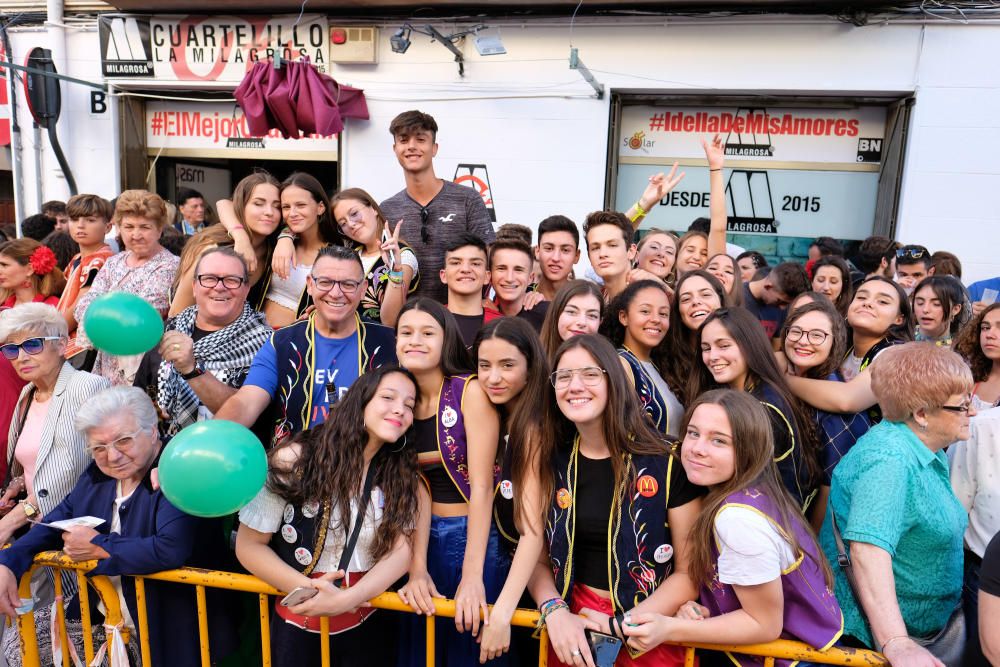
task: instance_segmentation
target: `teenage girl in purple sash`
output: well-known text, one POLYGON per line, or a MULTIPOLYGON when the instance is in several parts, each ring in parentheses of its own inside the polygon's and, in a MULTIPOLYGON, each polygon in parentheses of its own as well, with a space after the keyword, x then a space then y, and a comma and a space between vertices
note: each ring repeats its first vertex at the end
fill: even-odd
MULTIPOLYGON (((415 408, 413 432, 420 468, 430 494, 430 512, 422 511, 417 521, 409 580, 398 592, 417 612, 433 614, 435 596, 456 599, 456 619, 439 619, 436 628, 436 665, 451 667, 472 667, 479 664, 480 650, 477 640, 482 622, 489 622, 488 603, 496 600, 504 583, 510 562, 492 522, 493 493, 496 480, 496 455, 499 436, 499 416, 472 371, 472 364, 452 314, 436 301, 420 297, 403 305, 397 321, 397 359, 416 376, 421 397, 415 408)), ((424 665, 425 620, 416 617, 404 624, 399 665, 424 665)), ((506 655, 489 664, 507 665, 506 655)))
MULTIPOLYGON (((765 643, 781 638, 798 640, 822 651, 832 646, 843 630, 841 610, 831 590, 832 576, 829 566, 799 509, 782 483, 773 460, 774 447, 771 423, 762 404, 746 392, 722 389, 705 392, 688 409, 682 429, 681 461, 690 482, 710 488, 701 513, 689 535, 689 575, 700 589, 700 603, 687 601, 673 618, 654 613, 634 613, 625 617, 624 631, 633 647, 646 650, 666 641, 736 645, 765 643)), ((730 659, 740 665, 760 665, 763 659, 741 654, 729 654, 730 659)), ((718 653, 703 655, 701 665, 732 664, 718 653)))

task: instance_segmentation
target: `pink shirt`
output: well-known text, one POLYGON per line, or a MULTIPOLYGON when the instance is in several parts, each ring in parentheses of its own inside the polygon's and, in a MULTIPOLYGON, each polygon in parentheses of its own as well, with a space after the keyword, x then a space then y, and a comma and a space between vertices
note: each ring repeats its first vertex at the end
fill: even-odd
POLYGON ((15 452, 15 459, 23 467, 25 484, 29 497, 33 497, 34 493, 33 483, 40 446, 40 440, 51 401, 40 402, 36 400, 32 400, 22 429, 17 440, 15 452))

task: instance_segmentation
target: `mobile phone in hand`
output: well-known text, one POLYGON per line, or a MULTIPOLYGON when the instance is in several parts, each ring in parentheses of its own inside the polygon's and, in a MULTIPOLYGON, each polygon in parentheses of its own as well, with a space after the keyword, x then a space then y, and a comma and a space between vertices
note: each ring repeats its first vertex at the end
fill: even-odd
MULTIPOLYGON (((387 223, 383 228, 382 239, 383 243, 390 241, 391 237, 387 223)), ((389 271, 393 270, 396 264, 395 259, 394 252, 389 250, 389 271)))
POLYGON ((611 635, 587 629, 586 633, 596 667, 613 667, 616 659, 622 647, 622 640, 611 635))
POLYGON ((280 602, 281 606, 288 607, 295 606, 303 603, 318 594, 318 589, 310 587, 297 587, 285 596, 280 602))

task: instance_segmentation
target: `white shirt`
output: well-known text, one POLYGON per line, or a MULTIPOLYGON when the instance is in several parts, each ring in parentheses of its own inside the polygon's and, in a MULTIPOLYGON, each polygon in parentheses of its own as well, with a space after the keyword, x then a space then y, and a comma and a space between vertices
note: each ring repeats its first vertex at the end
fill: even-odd
POLYGON ((715 516, 714 529, 720 552, 718 563, 719 581, 725 584, 748 586, 763 584, 777 579, 797 561, 796 557, 789 542, 784 538, 771 521, 761 513, 749 508, 730 506, 724 508, 715 516))
MULTIPOLYGON (((120 534, 121 530, 120 507, 133 495, 134 491, 124 496, 121 495, 121 481, 118 481, 116 487, 116 498, 113 505, 112 519, 110 528, 110 532, 120 534)), ((118 595, 124 626, 131 629, 135 630, 135 624, 131 616, 125 599, 121 582, 121 576, 108 576, 118 595)))
POLYGON ((303 265, 299 264, 291 269, 288 279, 282 279, 277 274, 272 275, 266 299, 291 310, 296 311, 298 307, 302 294, 306 287, 306 280, 312 270, 312 265, 303 265))
MULTIPOLYGON (((250 503, 240 510, 239 515, 240 522, 250 528, 263 533, 278 533, 284 524, 283 514, 288 503, 284 499, 270 491, 265 486, 250 503)), ((366 572, 375 564, 369 557, 371 543, 383 517, 384 497, 380 488, 376 486, 372 489, 371 496, 357 542, 348 567, 348 572, 366 572)), ((322 573, 337 571, 346 540, 345 534, 349 528, 353 528, 353 521, 357 511, 356 501, 352 500, 347 528, 341 524, 339 508, 335 506, 331 511, 330 522, 322 552, 315 568, 315 572, 322 573)), ((305 548, 312 550, 313 544, 304 544, 305 548)))
POLYGON ((948 450, 951 468, 951 481, 955 495, 969 513, 969 523, 964 537, 966 546, 975 554, 982 557, 991 538, 1000 531, 1000 406, 982 412, 971 420, 969 440, 955 443, 948 450))

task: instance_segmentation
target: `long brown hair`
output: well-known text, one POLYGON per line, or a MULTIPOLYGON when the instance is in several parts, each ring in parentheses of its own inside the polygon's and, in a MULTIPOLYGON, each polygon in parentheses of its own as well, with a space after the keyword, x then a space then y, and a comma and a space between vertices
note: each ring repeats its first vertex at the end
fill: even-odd
POLYGON ((698 361, 700 356, 698 334, 687 327, 682 320, 680 312, 681 291, 685 282, 695 277, 700 277, 707 281, 719 299, 722 308, 728 305, 727 295, 720 281, 713 275, 702 269, 687 271, 678 281, 671 300, 670 315, 670 325, 666 337, 659 347, 662 349, 658 358, 658 369, 673 393, 685 403, 695 398, 696 394, 691 394, 692 378, 697 375, 698 361))
MULTIPOLYGON (((705 319, 699 331, 699 348, 702 336, 708 324, 715 322, 721 324, 739 349, 747 368, 746 386, 742 390, 747 391, 766 384, 788 407, 791 414, 784 415, 794 428, 802 442, 802 457, 810 482, 814 484, 820 480, 822 471, 820 464, 820 443, 813 410, 793 394, 783 374, 777 364, 771 344, 758 319, 742 307, 719 309, 705 319)), ((695 388, 691 395, 696 397, 708 390, 719 387, 703 361, 699 349, 695 388)))
MULTIPOLYGON (((170 294, 176 294, 180 281, 197 263, 206 250, 212 247, 232 247, 234 242, 227 229, 219 222, 206 227, 192 236, 185 245, 181 257, 179 267, 175 274, 170 294)), ((253 246, 259 241, 257 234, 246 224, 245 211, 254 190, 259 185, 273 185, 280 193, 281 185, 269 172, 258 170, 240 180, 234 189, 232 199, 235 216, 248 236, 253 246)), ((269 248, 265 259, 266 263, 270 264, 270 253, 276 240, 278 232, 277 228, 267 239, 269 248)))
POLYGON ((570 280, 556 292, 544 318, 540 334, 541 343, 551 363, 556 351, 563 342, 559 335, 558 328, 558 321, 570 300, 584 294, 589 294, 595 297, 600 305, 600 318, 603 319, 606 309, 603 295, 597 285, 587 280, 570 280))
MULTIPOLYGON (((360 188, 348 188, 337 193, 330 199, 330 215, 334 225, 339 228, 334 212, 336 205, 342 201, 351 200, 357 201, 371 208, 375 211, 377 224, 376 233, 376 237, 381 234, 388 224, 384 214, 377 201, 366 191, 360 188)), ((357 243, 345 234, 344 235, 345 240, 352 245, 357 243)))
POLYGON ((981 330, 982 324, 988 314, 1000 309, 1000 301, 987 306, 978 316, 971 319, 960 331, 953 344, 953 349, 965 359, 971 370, 975 382, 983 382, 987 380, 995 362, 986 357, 981 346, 981 330))
MULTIPOLYGON (((472 347, 473 358, 478 361, 479 346, 486 340, 499 339, 513 345, 525 359, 527 367, 526 384, 513 402, 512 409, 504 414, 511 468, 511 481, 514 489, 524 489, 524 480, 533 474, 539 479, 542 502, 536 519, 541 520, 548 509, 548 502, 553 492, 553 480, 550 473, 555 447, 555 439, 545 436, 542 427, 543 422, 539 409, 550 392, 548 359, 533 328, 524 319, 503 317, 493 320, 479 331, 472 347)), ((523 518, 523 503, 519 493, 513 497, 515 521, 520 524, 523 518)))
MULTIPOLYGON (((710 488, 708 495, 703 500, 702 509, 689 534, 689 574, 694 584, 700 588, 712 581, 715 569, 712 546, 715 542, 714 527, 716 516, 728 496, 751 487, 763 492, 773 503, 777 511, 777 521, 795 553, 803 551, 792 525, 804 525, 804 520, 796 504, 783 485, 773 460, 774 446, 770 420, 763 406, 749 394, 729 389, 715 389, 702 394, 686 410, 680 432, 685 435, 695 409, 704 404, 718 405, 726 412, 732 438, 734 473, 730 479, 710 488)), ((828 586, 833 586, 832 572, 825 559, 821 556, 814 558, 822 569, 828 586)), ((812 537, 814 553, 822 553, 816 541, 812 537)))
MULTIPOLYGON (((56 265, 57 261, 53 256, 53 268, 45 274, 32 273, 30 279, 36 292, 46 298, 53 296, 60 296, 66 284, 63 272, 56 265)), ((3 243, 0 247, 0 254, 13 260, 22 266, 28 266, 34 253, 40 248, 46 247, 39 242, 30 238, 20 238, 3 243)), ((0 289, 0 301, 4 301, 13 294, 14 290, 0 289)))
POLYGON ((826 380, 839 366, 846 353, 847 347, 847 327, 845 321, 836 308, 827 298, 822 298, 790 310, 780 334, 782 354, 785 354, 785 344, 789 328, 801 317, 811 312, 818 312, 824 314, 830 322, 832 335, 832 344, 828 358, 824 363, 806 370, 803 377, 826 380))
MULTIPOLYGON (((642 455, 668 455, 671 447, 655 429, 639 402, 638 395, 626 376, 619 357, 609 341, 598 334, 573 336, 561 344, 553 359, 552 369, 557 370, 560 358, 570 350, 581 348, 592 357, 596 365, 606 371, 607 393, 607 407, 603 415, 601 431, 610 453, 610 458, 615 477, 615 488, 619 488, 626 475, 633 476, 634 470, 625 471, 624 460, 625 454, 642 455)), ((577 432, 575 425, 563 415, 557 404, 554 392, 546 392, 547 404, 542 411, 543 433, 553 437, 557 447, 570 446, 577 432)))
MULTIPOLYGON (((361 487, 364 468, 363 452, 368 442, 369 434, 364 422, 364 411, 384 378, 392 374, 403 375, 412 382, 419 400, 419 387, 411 372, 396 366, 384 366, 364 373, 352 385, 349 390, 330 410, 329 416, 321 426, 294 437, 272 450, 268 488, 288 502, 299 505, 312 501, 324 502, 328 500, 340 510, 341 525, 336 528, 346 534, 353 519, 349 510, 352 500, 356 500, 361 487), (275 461, 281 451, 295 443, 300 445, 301 453, 290 472, 275 461)), ((369 556, 374 562, 390 552, 399 535, 410 537, 414 528, 414 518, 418 512, 418 480, 416 446, 404 436, 398 442, 384 444, 371 462, 369 471, 384 497, 383 517, 374 535, 369 556)), ((367 507, 368 499, 360 499, 358 506, 367 507)))

